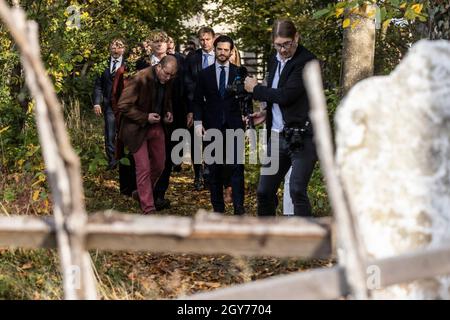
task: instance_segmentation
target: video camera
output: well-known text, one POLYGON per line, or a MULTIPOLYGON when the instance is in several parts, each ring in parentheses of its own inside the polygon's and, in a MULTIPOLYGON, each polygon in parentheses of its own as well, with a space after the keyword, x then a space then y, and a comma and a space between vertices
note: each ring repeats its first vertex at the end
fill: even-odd
POLYGON ((238 101, 241 111, 244 116, 249 118, 249 125, 248 123, 249 128, 254 128, 253 120, 250 116, 252 113, 252 94, 245 91, 244 83, 245 79, 248 75, 248 70, 242 66, 238 68, 237 74, 235 78, 231 84, 227 86, 226 90, 231 94, 233 94, 238 101))

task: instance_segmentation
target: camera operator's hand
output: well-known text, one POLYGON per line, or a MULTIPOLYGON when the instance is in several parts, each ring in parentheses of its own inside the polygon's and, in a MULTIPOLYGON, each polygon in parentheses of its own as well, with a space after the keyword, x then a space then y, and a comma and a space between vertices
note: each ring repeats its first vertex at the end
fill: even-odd
POLYGON ((249 76, 248 78, 247 76, 244 82, 244 85, 245 89, 248 93, 252 93, 255 86, 259 84, 258 83, 257 79, 253 76, 249 76))
POLYGON ((266 118, 266 112, 264 109, 263 111, 257 112, 256 112, 252 114, 247 117, 246 118, 246 122, 248 125, 249 119, 250 116, 253 120, 253 124, 256 125, 257 125, 264 122, 266 118))
POLYGON ((188 129, 192 127, 193 123, 193 113, 191 112, 187 114, 187 127, 188 129))
POLYGON ((148 118, 148 122, 151 124, 159 123, 160 121, 160 115, 156 113, 149 113, 148 118))

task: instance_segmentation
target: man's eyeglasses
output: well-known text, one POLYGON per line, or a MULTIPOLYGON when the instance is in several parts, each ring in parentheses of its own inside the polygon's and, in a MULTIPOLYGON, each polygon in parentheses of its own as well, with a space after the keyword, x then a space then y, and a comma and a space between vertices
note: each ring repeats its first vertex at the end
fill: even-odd
POLYGON ((277 50, 279 51, 280 50, 283 48, 286 50, 288 50, 292 48, 295 42, 293 41, 289 41, 287 42, 286 42, 282 44, 277 43, 273 43, 273 47, 277 50))

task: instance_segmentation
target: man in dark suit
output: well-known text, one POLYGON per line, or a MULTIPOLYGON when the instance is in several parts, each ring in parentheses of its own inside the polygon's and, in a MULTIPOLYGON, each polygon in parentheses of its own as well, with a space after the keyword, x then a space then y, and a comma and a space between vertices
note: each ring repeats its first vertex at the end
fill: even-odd
MULTIPOLYGON (((180 128, 186 128, 186 103, 183 80, 184 74, 184 58, 182 55, 175 51, 175 44, 173 39, 167 35, 165 47, 168 49, 163 56, 169 55, 176 58, 178 68, 176 76, 173 80, 172 91, 173 124, 167 126, 166 135, 166 161, 164 170, 154 189, 155 206, 158 211, 161 210, 170 208, 170 200, 165 198, 166 193, 168 189, 173 166, 171 155, 172 149, 175 143, 171 141, 171 136, 173 131, 180 128)), ((154 52, 158 52, 160 50, 160 46, 154 46, 154 52)))
MULTIPOLYGON (((208 129, 217 129, 221 131, 224 138, 227 129, 244 129, 241 112, 238 101, 233 93, 227 92, 226 87, 233 82, 237 75, 237 66, 233 65, 229 61, 234 45, 232 40, 229 36, 220 35, 214 42, 216 61, 213 65, 203 70, 199 73, 198 80, 194 97, 194 112, 195 128, 196 134, 201 135, 208 129)), ((233 204, 234 208, 234 214, 239 215, 244 214, 244 168, 243 164, 238 164, 237 160, 238 154, 236 141, 224 141, 222 147, 222 151, 225 156, 227 151, 226 144, 233 144, 234 153, 234 159, 229 163, 230 158, 228 153, 224 162, 224 159, 207 165, 210 171, 210 179, 209 184, 211 197, 211 201, 214 211, 223 213, 225 209, 223 194, 224 189, 224 163, 230 166, 233 204)))
POLYGON ((292 21, 285 19, 275 21, 272 32, 273 46, 276 50, 276 55, 272 56, 268 65, 269 74, 267 86, 259 85, 255 78, 249 77, 245 79, 245 88, 247 92, 252 92, 255 100, 268 102, 266 110, 252 114, 255 125, 267 120, 267 128, 272 140, 278 139, 279 145, 278 150, 271 150, 271 143, 268 143, 268 151, 271 155, 272 160, 278 160, 278 171, 274 174, 265 174, 264 170, 273 163, 262 166, 261 174, 257 191, 258 205, 258 216, 272 216, 276 215, 277 191, 281 182, 292 165, 292 170, 289 183, 290 194, 294 205, 294 214, 298 216, 312 216, 311 208, 307 193, 307 187, 317 160, 316 149, 312 138, 313 133, 308 115, 309 109, 309 103, 302 76, 304 66, 316 57, 304 47, 298 44, 299 38, 296 28, 292 21))
POLYGON ((110 57, 107 68, 104 71, 95 81, 93 99, 94 97, 94 111, 97 116, 104 115, 105 127, 104 133, 105 145, 105 149, 108 161, 108 169, 114 169, 117 164, 115 157, 115 137, 116 133, 115 118, 111 103, 113 83, 116 71, 125 63, 123 56, 125 49, 125 42, 121 39, 114 39, 110 44, 110 57))
POLYGON ((137 189, 141 208, 144 214, 149 214, 156 211, 153 193, 153 189, 164 168, 165 160, 165 140, 164 125, 173 122, 172 109, 172 79, 176 76, 177 66, 176 59, 172 56, 165 56, 157 65, 141 70, 132 78, 124 89, 118 103, 118 108, 122 115, 122 123, 119 133, 119 138, 133 155, 135 161, 137 189))
POLYGON ((202 181, 203 178, 207 178, 208 169, 205 167, 206 174, 204 173, 202 164, 194 163, 194 130, 193 125, 194 99, 194 95, 198 80, 199 72, 215 63, 215 56, 213 44, 215 37, 215 33, 213 29, 208 27, 202 27, 197 34, 200 42, 201 48, 197 50, 186 58, 184 78, 185 87, 187 99, 187 126, 191 133, 191 157, 194 164, 193 165, 195 177, 194 178, 194 188, 197 190, 201 190, 203 186, 202 181))

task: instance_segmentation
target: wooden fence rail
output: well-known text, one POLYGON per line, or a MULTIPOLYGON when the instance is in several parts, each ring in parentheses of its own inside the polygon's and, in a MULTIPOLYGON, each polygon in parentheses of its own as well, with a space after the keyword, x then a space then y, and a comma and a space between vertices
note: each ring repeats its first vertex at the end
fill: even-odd
MULTIPOLYGON (((225 217, 203 213, 199 213, 195 218, 168 216, 155 216, 149 217, 110 212, 93 214, 89 218, 86 227, 86 241, 85 245, 87 249, 117 250, 146 250, 156 252, 175 252, 179 253, 192 252, 206 254, 232 254, 252 256, 261 256, 319 258, 328 258, 332 255, 331 240, 331 219, 327 218, 317 219, 305 219, 299 218, 283 219, 269 218, 264 221, 251 217, 225 217)), ((55 247, 55 223, 53 217, 12 216, 10 217, 0 217, 0 246, 17 246, 29 248, 38 248, 42 247, 51 248, 55 247)))

